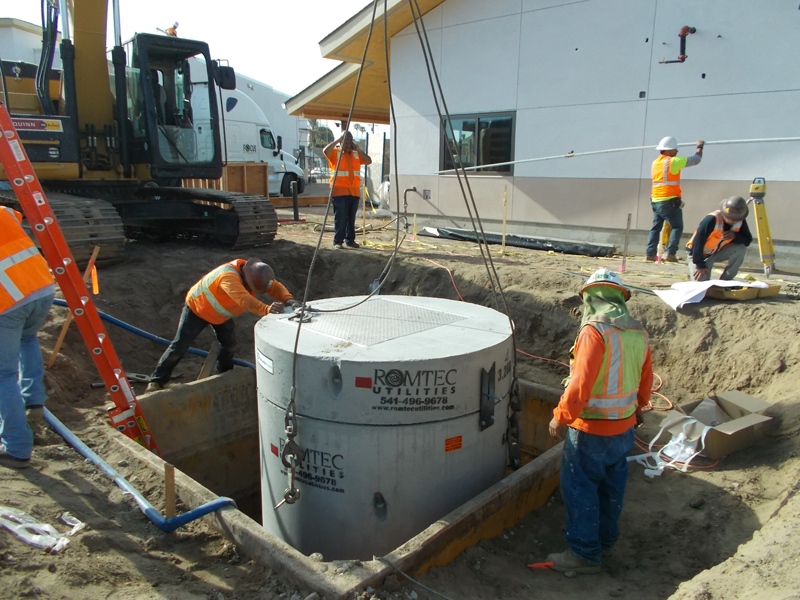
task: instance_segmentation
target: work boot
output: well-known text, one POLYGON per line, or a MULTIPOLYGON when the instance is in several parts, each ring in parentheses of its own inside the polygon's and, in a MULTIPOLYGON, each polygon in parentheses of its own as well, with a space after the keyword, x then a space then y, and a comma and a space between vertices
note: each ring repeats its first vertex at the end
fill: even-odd
POLYGON ((356 249, 360 248, 360 244, 354 241, 350 242, 346 242, 346 246, 350 248, 356 249))
POLYGON ((338 250, 343 249, 343 245, 340 243, 335 243, 333 246, 333 248, 338 250))
POLYGON ((566 572, 571 571, 584 574, 596 574, 601 572, 601 565, 587 561, 575 555, 570 548, 561 553, 548 554, 546 561, 553 563, 551 569, 558 572, 566 572))
POLYGON ((12 456, 7 453, 4 446, 0 446, 0 466, 16 469, 23 469, 30 466, 30 459, 20 459, 12 456))
POLYGON ((656 261, 656 256, 645 256, 644 261, 645 262, 651 262, 655 263, 656 261))
POLYGON ((165 385, 157 381, 150 381, 147 386, 145 393, 149 393, 165 389, 165 385))
POLYGON ((679 263, 679 260, 677 256, 673 254, 668 254, 663 258, 663 262, 668 263, 679 263))

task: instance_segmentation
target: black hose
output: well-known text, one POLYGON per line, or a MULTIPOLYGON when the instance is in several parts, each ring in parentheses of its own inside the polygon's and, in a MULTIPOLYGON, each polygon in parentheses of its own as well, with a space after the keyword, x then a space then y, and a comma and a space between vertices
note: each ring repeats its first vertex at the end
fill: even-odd
POLYGON ((51 70, 55 54, 55 49, 57 38, 58 10, 57 6, 52 6, 48 0, 41 0, 42 32, 42 53, 36 75, 36 92, 44 115, 55 115, 56 111, 49 94, 49 74, 51 70))

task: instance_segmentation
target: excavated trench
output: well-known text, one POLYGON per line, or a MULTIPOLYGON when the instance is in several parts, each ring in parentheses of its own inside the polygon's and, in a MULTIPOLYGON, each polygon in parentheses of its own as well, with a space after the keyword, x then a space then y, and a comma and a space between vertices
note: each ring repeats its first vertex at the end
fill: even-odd
MULTIPOLYGON (((768 413, 776 417, 769 443, 729 457, 717 468, 690 476, 669 472, 656 481, 642 477, 641 467, 631 466, 620 541, 604 576, 608 584, 640 581, 640 597, 665 599, 678 585, 733 555, 770 516, 786 487, 778 473, 797 447, 794 437, 800 415, 792 382, 800 364, 800 319, 789 298, 735 305, 718 301, 676 313, 652 296, 635 293, 630 310, 650 330, 655 369, 665 380, 663 391, 674 403, 689 401, 717 391, 739 389, 777 404, 768 413), (760 472, 765 463, 772 473, 760 472)), ((540 358, 517 357, 519 377, 555 389, 567 372, 563 365, 539 359, 564 360, 578 330, 581 302, 577 294, 583 279, 552 270, 534 269, 525 260, 512 260, 498 264, 509 309, 515 324, 518 349, 540 358)), ((101 310, 169 339, 175 327, 185 292, 205 271, 233 257, 221 251, 170 244, 160 246, 128 244, 126 263, 108 269, 103 278, 108 294, 97 301, 101 310), (138 277, 150 282, 153 261, 159 261, 162 285, 144 287, 138 277)), ((496 570, 509 585, 522 590, 532 582, 523 564, 543 559, 546 552, 563 549, 563 508, 556 493, 551 501, 527 515, 516 527, 468 549, 449 566, 434 568, 422 577, 432 585, 445 580, 453 597, 470 597, 472 587, 489 583, 474 581, 480 564, 482 580, 496 570)), ((398 261, 380 293, 448 298, 494 307, 495 301, 480 257, 449 258, 433 252, 398 261)), ((372 252, 324 251, 318 258, 308 298, 313 299, 365 294, 384 267, 387 255, 372 252)), ((233 495, 242 511, 258 522, 261 515, 257 434, 254 428, 249 439, 236 440, 230 460, 238 465, 239 491, 211 488, 220 495, 233 495)), ((281 239, 260 253, 297 298, 301 298, 313 247, 281 239)), ((116 330, 110 333, 127 370, 148 373, 162 350, 116 330)), ((241 358, 254 362, 253 326, 258 319, 245 315, 236 321, 241 358)), ((196 459, 175 465, 200 482, 209 481, 208 464, 196 459)), ((181 382, 194 379, 202 361, 188 356, 175 371, 181 382)), ((656 433, 663 413, 653 410, 639 435, 648 440, 656 433)), ((609 594, 581 584, 574 589, 591 597, 604 597, 609 594)), ((211 332, 204 332, 195 345, 202 348, 210 346, 211 332)), ((552 582, 553 598, 560 584, 552 582)), ((550 597, 545 584, 542 597, 550 597)))

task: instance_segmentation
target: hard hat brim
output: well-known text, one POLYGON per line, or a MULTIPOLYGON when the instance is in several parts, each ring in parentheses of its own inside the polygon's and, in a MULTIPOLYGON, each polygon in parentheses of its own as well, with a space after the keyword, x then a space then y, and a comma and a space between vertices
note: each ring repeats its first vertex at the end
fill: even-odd
POLYGON ((586 285, 582 287, 579 293, 580 297, 582 298, 585 290, 590 288, 602 286, 607 286, 615 288, 622 292, 626 302, 630 299, 631 293, 629 289, 614 283, 603 281, 598 281, 586 285))

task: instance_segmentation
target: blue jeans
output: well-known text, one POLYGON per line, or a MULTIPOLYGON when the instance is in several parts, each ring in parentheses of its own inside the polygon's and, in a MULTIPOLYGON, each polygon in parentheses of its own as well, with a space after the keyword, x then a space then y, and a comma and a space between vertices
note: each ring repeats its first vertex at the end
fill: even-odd
POLYGON ((598 564, 602 563, 602 551, 613 547, 619 536, 618 520, 622 509, 628 470, 626 456, 634 446, 634 432, 633 428, 621 434, 610 436, 595 435, 569 428, 562 455, 560 488, 566 511, 566 539, 569 546, 576 555, 587 561, 598 564))
POLYGON ((207 326, 211 326, 221 347, 217 362, 218 372, 222 373, 233 368, 233 359, 236 345, 235 328, 233 320, 229 319, 221 324, 211 324, 193 313, 188 306, 184 305, 175 338, 161 357, 150 380, 163 384, 167 383, 175 367, 189 349, 196 338, 207 326))
POLYGON ((33 433, 27 423, 26 408, 44 405, 47 397, 42 379, 44 371, 41 351, 36 334, 46 320, 54 297, 53 293, 26 303, 0 315, 0 443, 7 454, 20 459, 29 459, 32 453, 33 441, 33 433))
MULTIPOLYGON (((676 255, 682 232, 684 227, 682 209, 674 204, 672 199, 659 202, 651 202, 653 213, 653 222, 649 233, 646 251, 647 257, 654 257, 657 253, 659 238, 664 220, 672 227, 668 243, 667 254, 672 255, 676 255)), ((676 200, 680 203, 680 199, 676 200)))
POLYGON ((348 195, 344 196, 335 196, 332 198, 334 211, 334 244, 351 243, 355 242, 355 223, 359 200, 357 196, 348 195))

